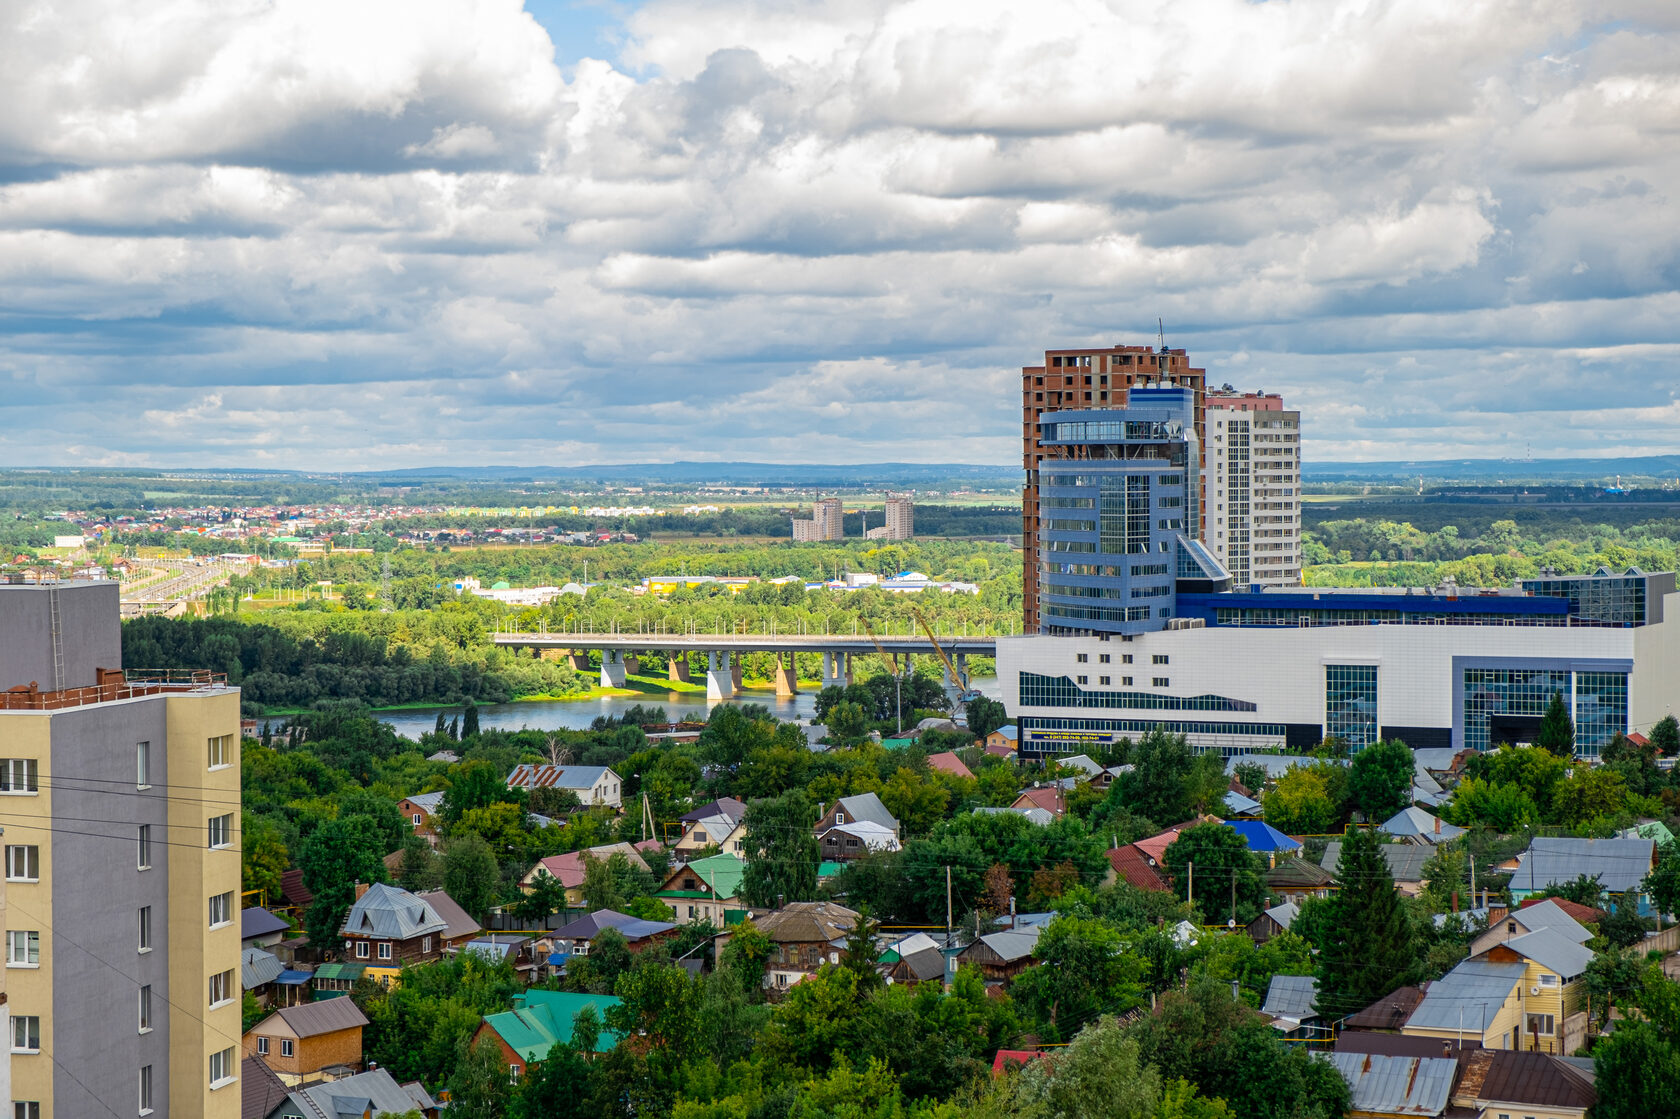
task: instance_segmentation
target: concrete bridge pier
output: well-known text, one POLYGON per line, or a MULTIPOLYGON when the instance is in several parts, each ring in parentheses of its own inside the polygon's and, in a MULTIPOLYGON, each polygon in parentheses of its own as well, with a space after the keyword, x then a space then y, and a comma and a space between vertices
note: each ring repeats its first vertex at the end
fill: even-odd
POLYGON ((604 688, 622 688, 626 681, 626 667, 623 654, 620 650, 604 649, 601 654, 600 686, 604 688))
POLYGON ((668 650, 668 679, 672 682, 691 683, 687 651, 668 650))
POLYGON ((744 653, 737 652, 732 654, 724 653, 726 663, 730 664, 730 673, 734 688, 737 693, 744 690, 744 653))
POLYGON ((628 652, 623 654, 623 660, 624 670, 627 675, 641 675, 641 669, 640 659, 638 655, 628 652))
POLYGON ((797 694, 797 672, 794 652, 775 654, 777 663, 776 675, 776 694, 780 697, 790 697, 797 694))
POLYGON ((707 652, 707 700, 720 700, 732 697, 735 692, 735 684, 728 651, 711 650, 707 652))
POLYGON ((822 657, 822 674, 821 681, 824 688, 832 686, 845 686, 848 682, 849 666, 846 662, 847 654, 843 652, 823 652, 822 657))
POLYGON ((578 651, 574 650, 565 654, 565 658, 574 670, 581 673, 587 673, 590 668, 589 659, 587 651, 578 651))
POLYGON ((968 686, 969 674, 966 663, 966 654, 958 652, 954 655, 953 659, 958 675, 957 686, 965 690, 968 686))

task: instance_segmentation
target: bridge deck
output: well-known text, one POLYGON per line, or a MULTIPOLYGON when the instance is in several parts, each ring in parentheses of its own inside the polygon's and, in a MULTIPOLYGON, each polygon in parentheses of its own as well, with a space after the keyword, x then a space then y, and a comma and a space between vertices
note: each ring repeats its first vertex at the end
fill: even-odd
MULTIPOLYGON (((875 645, 867 635, 666 634, 644 633, 564 633, 514 634, 500 633, 493 636, 495 645, 547 649, 643 651, 647 650, 771 652, 845 652, 863 654, 875 652, 875 645)), ((939 645, 947 655, 995 656, 998 638, 994 636, 939 636, 939 645)), ((878 637, 879 644, 889 652, 933 655, 933 646, 925 636, 909 637, 901 635, 878 637)))

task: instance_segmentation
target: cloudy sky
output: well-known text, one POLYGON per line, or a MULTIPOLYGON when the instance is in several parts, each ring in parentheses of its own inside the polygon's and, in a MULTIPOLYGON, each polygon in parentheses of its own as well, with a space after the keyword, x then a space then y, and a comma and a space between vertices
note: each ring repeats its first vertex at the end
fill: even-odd
POLYGON ((1670 0, 835 0, 601 0, 6 0, 0 12, 0 463, 341 468, 715 459, 778 461, 1019 461, 1018 369, 1050 346, 1152 342, 1157 316, 1215 381, 1280 392, 1301 409, 1311 459, 1639 454, 1680 450, 1680 5, 1670 0))

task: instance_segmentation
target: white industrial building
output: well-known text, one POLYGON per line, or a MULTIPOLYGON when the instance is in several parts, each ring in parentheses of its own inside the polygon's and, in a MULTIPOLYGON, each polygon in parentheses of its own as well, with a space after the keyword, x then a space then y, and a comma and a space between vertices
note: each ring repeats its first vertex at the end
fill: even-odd
POLYGON ((1594 756, 1615 734, 1646 729, 1672 710, 1680 691, 1680 602, 1673 573, 1601 572, 1594 576, 1535 580, 1502 591, 1309 590, 1177 595, 1179 616, 1173 628, 1133 635, 999 638, 997 672, 1025 754, 1076 753, 1163 725, 1201 748, 1231 753, 1282 746, 1303 749, 1334 735, 1356 749, 1382 738, 1399 738, 1414 747, 1486 748, 1500 742, 1528 742, 1553 694, 1561 695, 1575 720, 1577 752, 1594 756))

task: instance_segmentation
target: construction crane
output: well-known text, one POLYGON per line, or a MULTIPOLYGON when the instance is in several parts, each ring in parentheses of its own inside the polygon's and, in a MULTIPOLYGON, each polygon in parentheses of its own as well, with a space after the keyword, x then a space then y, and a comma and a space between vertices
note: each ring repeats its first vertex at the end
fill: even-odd
POLYGON ((959 689, 958 706, 964 706, 981 694, 976 691, 970 691, 967 687, 967 681, 957 670, 950 658, 939 644, 932 628, 920 610, 913 604, 907 604, 911 612, 918 622, 928 638, 954 686, 959 689))
POLYGON ((867 619, 861 619, 866 633, 877 651, 888 667, 891 674, 896 677, 899 672, 896 657, 889 653, 881 644, 871 625, 867 619))

